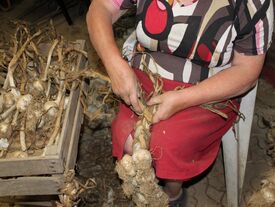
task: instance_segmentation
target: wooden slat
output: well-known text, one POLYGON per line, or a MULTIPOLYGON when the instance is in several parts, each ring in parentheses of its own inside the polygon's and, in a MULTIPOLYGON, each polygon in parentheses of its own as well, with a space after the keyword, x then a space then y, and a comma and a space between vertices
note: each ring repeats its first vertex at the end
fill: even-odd
POLYGON ((59 190, 60 188, 64 183, 64 177, 62 176, 55 176, 47 177, 42 176, 38 177, 23 177, 7 179, 0 179, 0 195, 4 197, 5 196, 12 196, 31 195, 52 195, 59 194, 59 190))
POLYGON ((82 122, 83 124, 83 116, 84 118, 83 112, 83 108, 81 103, 79 99, 78 103, 75 117, 73 125, 73 129, 71 135, 71 141, 66 155, 64 152, 66 166, 65 167, 66 170, 74 169, 77 157, 78 145, 79 138, 78 137, 80 133, 82 122))
POLYGON ((57 156, 52 156, 48 157, 34 157, 18 159, 4 159, 0 161, 0 177, 8 177, 24 175, 35 175, 50 174, 54 174, 63 173, 64 171, 64 164, 62 160, 57 156))
MULTIPOLYGON (((67 139, 64 139, 64 141, 58 150, 62 153, 59 154, 61 155, 63 160, 65 160, 65 169, 67 170, 74 169, 74 167, 76 159, 78 147, 78 143, 81 125, 83 114, 82 107, 80 102, 79 97, 75 100, 77 100, 75 107, 75 112, 73 117, 70 113, 71 118, 70 118, 72 121, 69 126, 72 130, 68 133, 67 134, 67 139)), ((81 70, 87 66, 87 60, 83 55, 79 55, 77 65, 77 70, 81 70)), ((76 41, 77 45, 79 50, 84 50, 85 46, 85 41, 83 40, 80 40, 76 41)), ((77 91, 79 96, 80 94, 80 84, 78 84, 78 85, 77 91)), ((82 81, 81 86, 83 87, 84 83, 82 81)))

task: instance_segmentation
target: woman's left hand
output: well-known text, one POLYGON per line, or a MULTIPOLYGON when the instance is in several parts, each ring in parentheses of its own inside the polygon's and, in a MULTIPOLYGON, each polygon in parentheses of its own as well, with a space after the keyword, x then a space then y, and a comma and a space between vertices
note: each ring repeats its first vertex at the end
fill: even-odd
POLYGON ((179 102, 179 100, 180 94, 179 96, 180 91, 169 91, 162 94, 163 95, 158 95, 151 98, 147 103, 148 106, 156 105, 157 104, 158 105, 157 110, 153 117, 153 123, 157 123, 162 120, 166 120, 167 119, 180 110, 183 109, 182 103, 179 102))

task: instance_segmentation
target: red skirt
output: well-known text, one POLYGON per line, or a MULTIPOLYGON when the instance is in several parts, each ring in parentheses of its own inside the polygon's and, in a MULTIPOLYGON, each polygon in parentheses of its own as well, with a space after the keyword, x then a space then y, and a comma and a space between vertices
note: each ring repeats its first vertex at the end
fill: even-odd
MULTIPOLYGON (((226 107, 220 111, 227 113, 228 119, 225 119, 218 115, 208 110, 196 106, 188 108, 177 113, 168 119, 160 122, 152 126, 151 133, 150 150, 154 161, 154 165, 157 177, 164 179, 188 180, 198 175, 207 169, 214 161, 217 156, 221 142, 221 138, 230 128, 236 119, 237 115, 230 107, 226 107)), ((123 156, 124 145, 129 134, 133 133, 134 127, 138 119, 137 115, 125 104, 120 104, 118 113, 112 124, 112 133, 113 155, 119 159, 123 156)), ((143 90, 148 94, 154 89, 152 83, 144 72, 134 69, 143 90)), ((193 85, 180 82, 163 79, 163 90, 166 91, 172 90, 178 86, 191 87, 193 85)), ((240 107, 237 100, 231 100, 236 107, 240 107)))

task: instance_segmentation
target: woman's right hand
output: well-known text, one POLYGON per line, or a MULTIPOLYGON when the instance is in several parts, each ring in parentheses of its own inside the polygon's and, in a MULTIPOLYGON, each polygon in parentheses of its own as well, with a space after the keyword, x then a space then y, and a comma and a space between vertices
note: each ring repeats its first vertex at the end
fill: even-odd
POLYGON ((98 54, 103 62, 109 76, 110 76, 113 92, 117 95, 122 98, 125 103, 133 107, 136 112, 142 112, 138 101, 138 82, 134 72, 130 67, 126 61, 121 57, 121 53, 119 49, 116 44, 113 33, 112 27, 112 23, 119 17, 122 12, 118 7, 114 6, 110 1, 100 0, 93 0, 91 4, 86 18, 87 20, 87 25, 91 41, 98 54))
POLYGON ((133 70, 128 64, 126 61, 121 58, 120 60, 116 60, 116 62, 111 66, 112 68, 108 67, 107 70, 111 80, 112 89, 114 93, 122 99, 127 105, 132 106, 135 112, 141 112, 141 107, 139 103, 138 96, 139 98, 139 87, 137 78, 133 70))

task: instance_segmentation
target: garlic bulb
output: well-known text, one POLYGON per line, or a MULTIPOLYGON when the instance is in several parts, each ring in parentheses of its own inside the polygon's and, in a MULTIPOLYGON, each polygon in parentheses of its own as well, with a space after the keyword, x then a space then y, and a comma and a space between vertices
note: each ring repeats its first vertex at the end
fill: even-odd
POLYGON ((33 87, 40 92, 43 92, 44 91, 44 87, 42 81, 41 80, 37 80, 33 82, 33 87))
POLYGON ((23 95, 18 98, 16 105, 17 109, 21 112, 26 111, 27 108, 31 102, 33 97, 31 96, 33 95, 27 94, 25 95, 23 95))
POLYGON ((2 136, 7 134, 10 124, 9 123, 1 122, 0 125, 0 135, 2 136))
POLYGON ((54 101, 49 101, 44 104, 44 108, 43 108, 45 112, 51 116, 56 116, 56 115, 58 111, 58 106, 56 102, 54 101))
POLYGON ((121 160, 121 164, 125 170, 127 174, 131 176, 135 176, 136 173, 135 170, 133 163, 132 157, 130 155, 126 154, 126 156, 125 154, 121 160))
POLYGON ((4 105, 5 108, 9 108, 13 105, 14 105, 15 102, 13 94, 11 92, 7 92, 9 93, 6 93, 3 95, 4 105))

